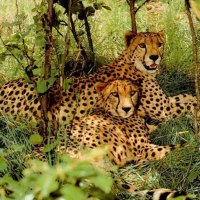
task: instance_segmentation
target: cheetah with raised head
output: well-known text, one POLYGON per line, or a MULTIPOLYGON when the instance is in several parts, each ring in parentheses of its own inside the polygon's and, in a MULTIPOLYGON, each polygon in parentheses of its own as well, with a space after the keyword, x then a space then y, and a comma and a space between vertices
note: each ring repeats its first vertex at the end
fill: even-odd
MULTIPOLYGON (((140 33, 136 35, 130 32, 126 34, 127 48, 115 61, 108 65, 101 67, 95 73, 85 77, 72 78, 66 90, 60 88, 56 82, 50 89, 48 94, 50 100, 48 110, 49 121, 57 121, 61 124, 66 124, 71 120, 85 116, 88 112, 95 104, 98 98, 98 94, 95 87, 95 83, 100 81, 107 82, 117 79, 127 79, 138 82, 141 95, 140 96, 140 105, 138 109, 138 115, 164 121, 166 121, 188 111, 194 111, 196 104, 196 97, 186 94, 168 98, 158 84, 156 78, 155 78, 159 71, 159 66, 164 50, 165 36, 163 32, 153 33, 155 32, 140 33)), ((31 120, 41 118, 41 114, 40 95, 37 94, 33 84, 29 84, 22 80, 16 80, 3 85, 0 90, 0 113, 3 115, 10 115, 29 118, 31 120)))

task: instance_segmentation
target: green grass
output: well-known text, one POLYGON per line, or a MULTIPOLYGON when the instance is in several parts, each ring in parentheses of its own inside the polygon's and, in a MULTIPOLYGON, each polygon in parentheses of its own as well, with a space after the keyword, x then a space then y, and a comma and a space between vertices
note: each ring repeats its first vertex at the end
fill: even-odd
MULTIPOLYGON (((150 162, 144 166, 139 166, 129 165, 120 170, 116 177, 134 184, 141 189, 148 188, 168 187, 174 189, 182 189, 191 192, 198 192, 200 187, 200 175, 196 172, 200 171, 198 144, 194 138, 194 133, 192 121, 190 117, 180 117, 182 118, 172 120, 171 122, 165 123, 157 130, 153 136, 153 142, 156 144, 161 144, 165 145, 174 143, 187 142, 190 146, 178 151, 174 152, 161 161, 150 162)), ((168 95, 174 95, 182 93, 194 93, 194 76, 192 52, 191 40, 191 36, 187 17, 184 10, 184 0, 178 0, 164 1, 156 8, 156 4, 152 4, 153 8, 148 10, 145 5, 137 14, 137 19, 138 31, 158 31, 163 30, 166 32, 167 40, 164 56, 161 67, 161 73, 158 78, 161 86, 168 95)), ((107 64, 120 54, 125 47, 124 40, 124 33, 131 28, 131 24, 129 8, 124 0, 107 0, 106 2, 112 9, 111 11, 103 10, 97 11, 95 15, 89 19, 91 26, 92 37, 97 61, 98 65, 107 64)), ((7 170, 3 170, 3 175, 7 172, 19 179, 22 175, 21 173, 24 168, 23 156, 25 152, 30 151, 31 146, 28 141, 29 135, 34 131, 29 129, 26 125, 14 122, 4 118, 5 124, 0 127, 1 133, 0 143, 4 145, 6 153, 9 157, 7 165, 7 170), (17 150, 9 147, 14 147, 16 145, 22 148, 17 150)), ((24 75, 23 71, 14 58, 9 57, 0 64, 0 71, 1 83, 24 75)), ((15 4, 16 0, 5 1, 7 0, 1 0, 1 8, 0 10, 1 22, 11 22, 16 20, 15 16, 17 12, 15 4)), ((27 2, 24 0, 18 0, 19 9, 19 13, 25 13, 27 17, 23 24, 25 27, 33 22, 33 14, 31 11, 34 6, 33 1, 27 2)), ((0 34, 4 39, 8 39, 17 31, 17 27, 8 28, 0 26, 0 34)), ((194 19, 197 32, 198 44, 198 49, 200 49, 199 41, 200 35, 199 23, 194 19)), ((62 53, 63 51, 64 38, 58 35, 57 39, 62 53)), ((71 56, 77 49, 74 45, 74 41, 72 40, 70 51, 71 56)), ((2 53, 3 46, 0 42, 0 53, 2 53)), ((66 28, 61 27, 62 33, 65 33, 66 28)), ((77 29, 81 29, 81 24, 77 24, 77 29)), ((85 47, 87 46, 85 38, 83 39, 85 47)), ((42 64, 39 59, 38 66, 42 64)), ((35 56, 40 57, 40 52, 35 56)), ((34 42, 33 37, 29 40, 34 42)))

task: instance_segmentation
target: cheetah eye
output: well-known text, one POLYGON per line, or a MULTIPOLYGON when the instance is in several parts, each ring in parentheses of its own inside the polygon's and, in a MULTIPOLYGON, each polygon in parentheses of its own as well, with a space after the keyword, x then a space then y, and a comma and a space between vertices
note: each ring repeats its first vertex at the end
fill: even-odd
POLYGON ((115 97, 119 97, 118 93, 117 92, 114 92, 110 94, 115 97))
POLYGON ((136 91, 131 91, 131 96, 134 96, 136 93, 136 91))
POLYGON ((158 42, 157 45, 159 47, 161 47, 163 44, 164 43, 158 42))
POLYGON ((145 43, 139 43, 139 47, 142 48, 146 48, 146 47, 145 43))

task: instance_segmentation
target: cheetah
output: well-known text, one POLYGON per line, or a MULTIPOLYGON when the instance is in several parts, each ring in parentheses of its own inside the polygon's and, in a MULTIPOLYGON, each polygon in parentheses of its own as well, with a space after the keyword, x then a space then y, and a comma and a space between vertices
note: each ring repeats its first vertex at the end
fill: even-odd
MULTIPOLYGON (((111 162, 121 167, 128 163, 139 162, 149 160, 160 159, 171 151, 179 146, 172 145, 170 146, 162 146, 151 144, 149 129, 144 119, 137 115, 137 111, 139 104, 139 87, 134 83, 129 80, 113 80, 115 81, 104 83, 106 82, 98 82, 95 84, 96 90, 99 94, 99 98, 94 108, 90 111, 89 115, 73 121, 72 128, 68 132, 68 139, 65 134, 56 149, 56 153, 61 154, 69 153, 73 157, 76 153, 75 157, 81 159, 82 155, 80 152, 85 148, 83 147, 94 149, 106 145, 108 148, 108 156, 111 162), (80 145, 75 147, 68 146, 69 140, 80 145)), ((174 197, 182 196, 186 198, 187 194, 184 192, 180 192, 169 189, 162 188, 151 190, 139 191, 135 192, 131 191, 131 187, 128 185, 122 186, 129 190, 133 197, 138 196, 146 196, 147 199, 158 200, 163 198, 168 199, 174 197)), ((45 156, 43 151, 43 147, 35 147, 32 153, 32 156, 44 160, 45 156)))
MULTIPOLYGON (((137 114, 137 110, 140 103, 139 100, 139 87, 129 80, 116 80, 111 82, 98 82, 95 84, 96 90, 99 94, 99 99, 94 107, 87 116, 81 118, 73 121, 69 133, 68 131, 69 140, 80 143, 78 145, 90 148, 94 148, 105 145, 109 146, 108 156, 110 160, 120 167, 130 162, 138 162, 148 160, 160 159, 176 147, 175 145, 166 146, 162 146, 151 144, 149 129, 144 119, 137 114)), ((62 151, 62 147, 65 151, 66 146, 65 141, 68 142, 65 138, 63 144, 62 141, 58 151, 62 151)))
MULTIPOLYGON (((165 40, 165 34, 162 32, 149 32, 139 33, 136 35, 129 31, 126 35, 126 41, 127 47, 121 55, 114 61, 110 64, 100 68, 94 73, 84 77, 72 77, 66 80, 66 89, 61 89, 57 81, 49 90, 48 95, 50 100, 48 106, 48 115, 49 121, 56 121, 60 124, 67 124, 74 119, 77 119, 87 115, 88 111, 94 106, 98 99, 98 93, 95 87, 95 82, 108 82, 117 79, 127 79, 138 83, 140 91, 140 105, 138 109, 138 115, 161 121, 167 121, 174 117, 178 116, 189 111, 194 112, 196 105, 196 97, 185 94, 172 97, 167 97, 157 82, 156 75, 159 74, 159 66, 163 55, 165 40)), ((41 106, 40 101, 42 94, 38 95, 33 83, 28 83, 24 80, 14 80, 16 81, 11 81, 1 87, 0 92, 0 115, 11 115, 19 118, 24 117, 30 120, 36 120, 41 118, 41 106)))

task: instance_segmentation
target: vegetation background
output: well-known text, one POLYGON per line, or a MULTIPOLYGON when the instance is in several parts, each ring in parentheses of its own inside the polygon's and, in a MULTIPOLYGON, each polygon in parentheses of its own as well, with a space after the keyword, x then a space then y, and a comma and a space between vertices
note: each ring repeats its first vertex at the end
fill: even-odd
MULTIPOLYGON (((110 191, 112 182, 104 173, 96 169, 90 169, 89 165, 85 164, 81 169, 77 169, 77 174, 70 176, 82 162, 73 161, 68 158, 63 158, 64 165, 52 166, 45 163, 35 162, 26 171, 22 172, 27 165, 24 161, 24 155, 31 150, 30 135, 35 133, 35 129, 30 127, 26 122, 16 122, 11 119, 3 117, 1 121, 0 129, 1 133, 0 138, 0 174, 3 178, 0 182, 0 197, 7 199, 10 194, 20 199, 24 194, 29 195, 30 199, 35 195, 39 199, 53 199, 74 194, 76 199, 87 199, 87 194, 100 199, 106 199, 113 198, 113 194, 118 194, 121 199, 134 199, 131 195, 116 187, 110 191), (64 177, 71 181, 63 181, 59 173, 66 175, 64 177), (16 185, 15 180, 23 186, 21 191, 16 185), (94 173, 82 175, 80 172, 89 171, 94 173), (70 171, 64 167, 73 165, 70 171), (39 181, 37 178, 39 173, 43 173, 39 181), (51 185, 43 184, 47 182, 55 183, 51 185), (31 193, 30 187, 35 187, 31 193), (94 188, 90 187, 93 183, 94 188)), ((196 195, 200 190, 200 157, 198 148, 199 142, 194 139, 193 121, 190 115, 162 124, 160 128, 154 133, 153 138, 154 143, 161 144, 172 144, 183 142, 187 142, 189 145, 180 151, 176 151, 160 161, 150 162, 142 166, 129 165, 114 173, 114 179, 133 184, 135 188, 146 189, 165 187, 174 189, 185 190, 196 195)), ((164 56, 161 66, 161 73, 158 78, 160 84, 163 90, 170 96, 182 93, 190 93, 194 94, 194 76, 191 34, 183 0, 157 0, 150 1, 140 8, 136 16, 138 32, 143 31, 156 31, 165 30, 167 39, 164 56)), ((30 61, 22 52, 23 47, 35 60, 34 64, 38 69, 33 69, 34 75, 43 74, 42 67, 44 63, 44 36, 37 18, 38 12, 43 12, 44 7, 35 7, 42 1, 38 0, 29 1, 23 0, 0 0, 0 67, 0 79, 2 84, 10 80, 22 77, 27 77, 25 70, 27 66, 30 66, 30 61), (23 44, 23 39, 26 45, 23 44)), ((95 57, 95 63, 89 63, 89 70, 87 67, 78 71, 81 74, 87 74, 98 67, 108 63, 114 59, 122 52, 125 47, 124 38, 124 33, 131 28, 130 8, 125 0, 107 0, 101 1, 83 0, 84 6, 89 6, 94 3, 103 3, 104 6, 95 11, 94 15, 88 17, 94 49, 95 57)), ((62 62, 62 55, 64 54, 65 40, 65 35, 67 31, 67 27, 63 25, 59 27, 59 32, 53 29, 56 46, 52 62, 52 66, 60 66, 62 62)), ((67 66, 66 72, 70 74, 69 70, 75 63, 80 68, 79 57, 80 51, 71 35, 67 66)), ((73 15, 73 18, 76 23, 76 30, 88 55, 91 55, 82 20, 78 20, 78 15, 73 15)), ((68 22, 68 18, 63 14, 65 11, 63 7, 56 5, 56 10, 59 14, 59 20, 68 22)), ((195 28, 197 35, 198 48, 200 51, 200 23, 193 17, 195 28)), ((137 5, 140 5, 142 1, 136 1, 137 5)), ((58 74, 55 68, 55 74, 58 74)))

